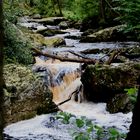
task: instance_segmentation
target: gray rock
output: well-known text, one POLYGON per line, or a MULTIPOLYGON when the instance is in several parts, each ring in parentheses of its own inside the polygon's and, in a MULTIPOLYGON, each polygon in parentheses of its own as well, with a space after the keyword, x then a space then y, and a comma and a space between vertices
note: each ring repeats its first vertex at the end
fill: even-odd
MULTIPOLYGON (((42 79, 41 79, 36 75, 32 73, 32 72, 29 68, 22 66, 13 64, 9 64, 4 67, 4 77, 6 84, 6 88, 4 89, 5 93, 5 120, 7 124, 11 123, 30 118, 38 114, 47 113, 52 112, 57 110, 57 109, 56 105, 52 102, 52 94, 48 88, 44 83, 42 79), (17 89, 15 90, 9 90, 8 91, 9 87, 14 87, 17 89)), ((14 88, 9 88, 12 89, 14 88)))

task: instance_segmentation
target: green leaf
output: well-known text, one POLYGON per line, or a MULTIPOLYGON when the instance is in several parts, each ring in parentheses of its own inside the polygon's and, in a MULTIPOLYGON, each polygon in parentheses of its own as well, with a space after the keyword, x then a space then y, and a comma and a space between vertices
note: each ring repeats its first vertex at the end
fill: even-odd
POLYGON ((119 132, 114 128, 109 128, 109 132, 111 135, 112 136, 118 136, 119 134, 119 132))
POLYGON ((135 86, 134 88, 124 89, 124 91, 126 91, 128 95, 134 94, 138 92, 138 90, 135 86))
POLYGON ((76 123, 77 127, 79 127, 80 128, 84 126, 84 120, 80 119, 76 119, 76 123))

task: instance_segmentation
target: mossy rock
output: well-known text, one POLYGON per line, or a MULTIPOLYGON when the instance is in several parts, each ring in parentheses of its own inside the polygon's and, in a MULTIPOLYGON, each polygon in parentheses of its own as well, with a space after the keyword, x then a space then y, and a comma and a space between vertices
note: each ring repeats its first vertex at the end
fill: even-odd
POLYGON ((131 102, 128 95, 125 93, 123 94, 117 94, 108 102, 106 107, 107 111, 109 111, 111 113, 116 113, 120 112, 127 113, 131 111, 132 111, 132 110, 134 106, 131 102))
POLYGON ((46 45, 45 41, 45 37, 43 35, 36 33, 26 33, 26 35, 31 41, 34 47, 35 46, 38 47, 36 46, 41 46, 46 45))
POLYGON ((66 21, 63 21, 59 23, 60 30, 61 29, 67 29, 69 25, 68 24, 66 21))
POLYGON ((67 32, 62 31, 59 29, 51 29, 47 28, 45 29, 46 28, 38 30, 35 32, 41 34, 44 36, 53 36, 57 34, 63 34, 67 32))
POLYGON ((66 43, 64 39, 65 38, 57 37, 53 37, 51 38, 45 38, 45 44, 49 47, 58 47, 60 45, 66 45, 66 43))
POLYGON ((46 38, 48 37, 45 38, 43 35, 36 33, 31 33, 33 34, 28 33, 27 36, 31 39, 33 44, 35 45, 33 46, 43 46, 52 47, 56 47, 60 45, 65 45, 66 43, 64 39, 65 38, 57 37, 50 37, 46 38))
POLYGON ((19 121, 23 119, 27 119, 32 117, 38 114, 53 112, 57 110, 57 109, 56 105, 52 102, 52 94, 48 88, 43 82, 44 81, 37 76, 39 75, 35 75, 30 68, 25 67, 20 65, 10 64, 4 66, 4 80, 6 84, 6 88, 4 89, 5 97, 5 116, 6 124, 7 124, 19 121), (9 87, 16 87, 16 90, 9 90, 9 87))
POLYGON ((87 99, 96 102, 106 102, 108 101, 116 95, 114 94, 123 93, 125 88, 130 88, 135 86, 139 75, 140 75, 139 63, 123 63, 118 66, 100 65, 89 65, 86 69, 84 73, 82 75, 81 80, 84 86, 84 92, 87 99))
POLYGON ((89 35, 85 36, 82 37, 80 41, 81 42, 100 42, 113 41, 124 40, 125 38, 125 36, 123 36, 122 32, 119 31, 122 29, 123 25, 118 25, 120 26, 111 27, 100 30, 89 35))

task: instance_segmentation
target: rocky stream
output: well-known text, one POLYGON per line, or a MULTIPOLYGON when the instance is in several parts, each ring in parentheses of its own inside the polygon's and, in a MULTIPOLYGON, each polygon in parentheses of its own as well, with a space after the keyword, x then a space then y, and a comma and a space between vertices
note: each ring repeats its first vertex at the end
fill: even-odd
MULTIPOLYGON (((139 69, 137 69, 139 63, 139 59, 135 58, 130 60, 127 57, 121 56, 113 63, 109 66, 104 66, 95 71, 90 73, 90 70, 94 70, 94 66, 89 65, 84 74, 81 68, 82 64, 73 62, 62 62, 55 59, 42 56, 35 56, 35 63, 32 67, 32 71, 38 75, 43 78, 43 83, 37 80, 37 84, 32 84, 32 81, 35 81, 33 77, 31 78, 30 85, 32 91, 37 90, 39 97, 39 93, 44 93, 45 85, 49 88, 53 95, 51 98, 56 105, 68 99, 73 92, 79 87, 83 84, 84 86, 84 90, 80 90, 81 94, 76 96, 72 96, 71 100, 59 106, 59 110, 73 114, 70 120, 69 124, 65 124, 61 121, 56 119, 57 113, 52 111, 54 113, 48 113, 49 111, 44 112, 42 115, 38 115, 32 114, 30 119, 19 121, 20 120, 10 121, 13 122, 6 126, 4 130, 5 136, 5 140, 72 140, 73 138, 71 134, 76 128, 74 124, 76 118, 80 118, 81 116, 85 116, 94 123, 104 128, 108 128, 112 127, 117 129, 119 132, 126 133, 129 131, 129 126, 131 122, 132 112, 130 111, 122 112, 123 108, 116 110, 112 113, 108 112, 106 107, 107 103, 104 99, 108 98, 112 92, 120 92, 120 86, 122 90, 122 88, 134 86, 136 77, 132 80, 129 79, 137 75, 134 74, 139 73, 139 69), (105 77, 117 74, 113 77, 114 81, 109 80, 111 79, 106 80, 105 77), (108 96, 97 96, 102 92, 108 96), (90 84, 94 82, 94 77, 96 80, 99 78, 95 84, 90 84), (134 72, 129 69, 132 64, 134 72), (123 62, 130 65, 123 66, 123 62), (131 63, 134 61, 136 62, 135 66, 131 63), (119 76, 120 81, 118 82, 116 81, 119 76), (87 97, 85 98, 84 94, 87 94, 87 97), (106 82, 108 85, 105 87, 106 82), (129 80, 129 83, 125 82, 129 80), (100 100, 100 97, 104 98, 100 100), (39 86, 39 91, 37 86, 39 86), (95 95, 97 98, 94 98, 95 95), (120 69, 117 67, 121 67, 120 69), (32 115, 34 116, 32 119, 32 115)), ((49 52, 50 54, 59 55, 62 57, 66 57, 79 58, 79 56, 75 56, 72 52, 78 53, 81 52, 93 52, 91 53, 85 53, 84 56, 93 59, 105 61, 110 57, 106 54, 110 51, 117 49, 124 48, 129 50, 129 52, 135 50, 131 48, 138 48, 139 42, 124 42, 114 41, 105 42, 99 41, 99 38, 97 42, 90 41, 94 38, 95 41, 95 34, 89 35, 83 36, 84 32, 80 32, 79 28, 75 29, 78 27, 65 19, 61 17, 57 18, 45 18, 39 19, 26 17, 22 17, 17 24, 31 31, 26 35, 30 37, 36 47, 40 48, 44 53, 49 52), (86 37, 89 38, 85 41, 84 41, 86 37)), ((28 112, 35 111, 34 105, 38 107, 37 103, 45 102, 44 101, 41 94, 41 97, 35 102, 35 98, 31 99, 26 106, 32 106, 33 109, 28 109, 27 108, 28 112)), ((53 102, 51 101, 46 101, 48 106, 53 102)), ((37 96, 30 92, 30 96, 37 96)), ((44 98, 49 96, 48 91, 44 98)), ((108 31, 105 35, 109 38, 108 31)), ((19 104, 19 110, 21 110, 22 106, 21 108, 19 104)), ((101 34, 97 36, 101 38, 101 34)), ((110 105, 113 106, 114 102, 110 105)), ((13 68, 17 70, 17 67, 13 68)), ((26 90, 24 93, 28 92, 26 90)), ((21 104, 22 101, 18 103, 21 104)))

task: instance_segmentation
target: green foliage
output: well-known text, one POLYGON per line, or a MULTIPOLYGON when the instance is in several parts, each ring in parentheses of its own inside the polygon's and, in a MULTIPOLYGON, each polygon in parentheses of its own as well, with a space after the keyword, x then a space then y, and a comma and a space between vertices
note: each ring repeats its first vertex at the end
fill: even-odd
POLYGON ((74 140, 91 140, 91 139, 88 133, 80 132, 76 132, 74 133, 73 134, 74 140))
POLYGON ((84 126, 84 121, 81 119, 76 119, 76 123, 77 127, 81 128, 82 127, 84 126))
POLYGON ((11 22, 15 24, 17 22, 17 18, 24 15, 29 14, 29 10, 28 12, 27 8, 25 8, 24 4, 25 4, 23 0, 13 0, 13 3, 12 0, 10 4, 9 0, 5 0, 4 4, 3 8, 4 6, 4 15, 5 19, 6 19, 11 22))
POLYGON ((117 10, 120 14, 118 18, 117 19, 118 21, 119 19, 122 23, 127 25, 125 29, 124 30, 125 32, 129 32, 132 31, 138 33, 136 34, 140 34, 140 15, 139 17, 140 9, 140 1, 138 0, 113 0, 116 1, 116 2, 118 6, 114 9, 117 10))
POLYGON ((5 21, 4 28, 5 29, 4 32, 4 44, 5 48, 4 46, 5 61, 8 63, 14 62, 27 65, 32 63, 33 61, 33 59, 30 48, 31 48, 31 44, 25 39, 24 40, 23 36, 19 36, 21 35, 19 32, 18 28, 16 28, 16 26, 7 21, 5 21))
POLYGON ((129 97, 131 102, 134 103, 136 102, 137 92, 138 92, 138 88, 134 87, 134 88, 125 89, 123 90, 127 93, 125 94, 128 94, 129 97))
POLYGON ((134 87, 135 88, 124 89, 124 91, 126 91, 128 95, 136 94, 138 92, 138 88, 134 87))
POLYGON ((69 7, 67 10, 65 7, 64 11, 64 15, 68 18, 76 20, 81 20, 86 19, 90 17, 92 17, 98 15, 99 10, 98 9, 98 4, 99 2, 95 0, 76 0, 72 2, 71 0, 71 3, 67 2, 69 3, 65 3, 65 5, 71 4, 69 6, 69 7))
POLYGON ((109 128, 109 140, 115 140, 119 139, 120 135, 120 134, 117 130, 113 128, 109 128))
POLYGON ((69 121, 72 115, 69 113, 63 112, 59 112, 56 117, 57 119, 61 119, 64 124, 69 124, 69 121))
POLYGON ((54 14, 52 2, 51 0, 35 0, 34 3, 35 3, 35 7, 33 8, 36 8, 37 11, 35 12, 40 14, 42 15, 45 15, 52 16, 53 12, 54 14))
POLYGON ((123 138, 124 140, 126 138, 126 134, 118 132, 115 128, 109 128, 108 131, 108 140, 118 140, 123 138))

